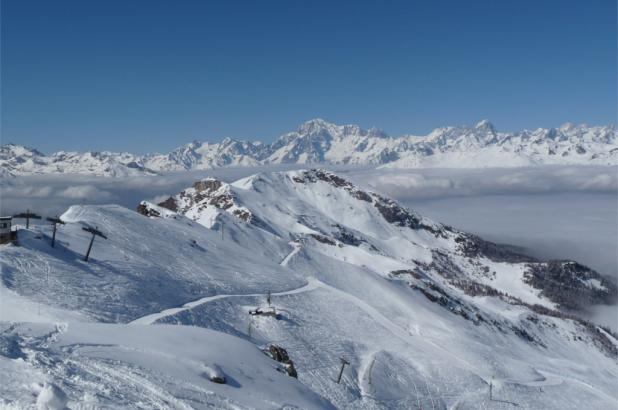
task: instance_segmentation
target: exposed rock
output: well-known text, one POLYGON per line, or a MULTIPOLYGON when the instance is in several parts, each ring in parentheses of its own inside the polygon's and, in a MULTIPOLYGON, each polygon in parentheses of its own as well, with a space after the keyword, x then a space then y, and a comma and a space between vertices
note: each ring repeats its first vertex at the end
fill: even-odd
POLYGON ((305 171, 299 176, 292 177, 292 180, 298 183, 314 183, 318 181, 326 182, 336 187, 345 189, 353 197, 360 200, 368 202, 372 202, 371 195, 361 189, 352 183, 337 175, 321 169, 310 169, 312 170, 305 171))
POLYGON ((507 262, 511 263, 530 262, 537 262, 537 259, 524 254, 521 248, 509 245, 497 244, 484 240, 475 235, 462 233, 454 239, 459 245, 459 250, 464 256, 472 258, 484 256, 496 262, 507 262))
POLYGON ((250 222, 252 218, 252 214, 248 210, 242 209, 237 209, 232 212, 234 214, 233 215, 246 222, 250 222))
POLYGON ((335 224, 334 227, 338 230, 334 234, 336 239, 345 244, 353 246, 357 246, 366 241, 362 238, 359 238, 356 234, 345 227, 339 224, 335 224))
POLYGON ((211 382, 219 384, 226 384, 226 379, 220 367, 216 364, 212 364, 210 365, 205 365, 205 371, 203 375, 211 381, 211 382))
POLYGON ((335 246, 337 243, 333 240, 325 236, 317 234, 310 234, 311 237, 320 242, 328 245, 335 246))
POLYGON ((212 192, 217 190, 222 187, 222 182, 218 180, 214 179, 210 178, 212 179, 205 179, 194 183, 193 186, 198 192, 205 191, 212 192))
POLYGON ((265 351, 268 355, 276 361, 284 364, 284 369, 288 375, 292 377, 297 378, 297 372, 292 361, 289 357, 287 351, 283 348, 279 346, 270 344, 265 351))
POLYGON ((236 199, 228 184, 213 178, 207 178, 202 180, 195 182, 192 187, 182 191, 177 195, 168 199, 170 207, 174 208, 178 213, 185 214, 191 210, 196 210, 200 211, 212 207, 225 211, 246 222, 253 222, 253 215, 250 210, 237 204, 236 199))
POLYGON ((143 202, 137 206, 136 211, 141 214, 148 217, 161 217, 160 213, 156 210, 148 206, 143 202))
POLYGON ((157 205, 167 209, 168 209, 175 212, 178 211, 178 207, 176 201, 173 197, 169 197, 169 198, 162 202, 157 205))
POLYGON ((573 261, 548 261, 550 262, 529 264, 528 269, 524 275, 525 282, 540 290, 543 296, 556 303, 563 309, 581 311, 593 304, 614 304, 618 298, 618 291, 616 285, 590 268, 573 261))
POLYGON ((357 190, 359 191, 355 191, 352 195, 357 199, 361 200, 372 203, 372 199, 370 195, 365 192, 361 190, 357 190))
POLYGON ((412 270, 405 269, 403 270, 395 270, 390 272, 391 275, 396 277, 399 276, 405 275, 409 275, 415 278, 416 279, 422 279, 422 276, 418 273, 417 272, 412 270))
POLYGON ((438 226, 432 226, 426 223, 424 223, 421 217, 406 209, 398 205, 395 201, 377 194, 373 193, 373 196, 375 200, 374 205, 387 222, 403 227, 408 227, 417 230, 421 229, 429 231, 440 236, 444 236, 445 234, 444 230, 438 226))

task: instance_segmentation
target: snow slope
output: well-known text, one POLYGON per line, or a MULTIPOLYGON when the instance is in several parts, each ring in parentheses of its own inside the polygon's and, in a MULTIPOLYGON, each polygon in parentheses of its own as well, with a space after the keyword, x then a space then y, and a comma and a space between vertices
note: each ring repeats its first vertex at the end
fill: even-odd
POLYGON ((198 182, 158 205, 142 202, 136 212, 116 206, 73 206, 62 217, 68 223, 59 230, 56 249, 49 246, 49 228, 19 229, 19 245, 1 245, 2 292, 11 292, 10 305, 41 306, 24 316, 15 308, 0 310, 0 374, 12 381, 0 391, 7 405, 33 404, 40 396, 55 395, 51 383, 66 395, 70 406, 84 400, 110 407, 214 408, 329 408, 506 408, 514 404, 523 409, 613 409, 618 399, 614 383, 618 374, 618 339, 606 331, 578 318, 574 309, 565 310, 562 290, 587 294, 587 302, 602 303, 616 297, 616 287, 588 269, 570 262, 542 262, 422 217, 374 191, 367 191, 325 170, 261 173, 229 184, 210 178, 198 182), (258 349, 272 344, 285 348, 298 374, 298 381, 276 370, 283 365, 262 354, 258 349), (81 228, 86 225, 99 227, 109 239, 96 238, 89 264, 80 260, 90 236, 81 228), (201 374, 229 374, 229 385, 216 385, 201 374), (342 357, 348 361, 340 384, 335 383, 342 357), (44 324, 15 324, 10 322, 27 320, 44 324), (249 315, 256 307, 269 314, 249 315))
POLYGON ((270 144, 242 141, 226 138, 218 143, 203 143, 195 141, 180 147, 167 154, 134 155, 129 153, 91 152, 82 153, 60 152, 47 156, 35 150, 12 144, 3 145, 0 150, 0 168, 3 176, 49 173, 76 173, 109 176, 121 176, 146 173, 209 169, 224 166, 252 166, 262 164, 306 164, 315 163, 373 165, 401 168, 429 168, 442 167, 463 168, 512 167, 553 164, 581 164, 614 165, 618 164, 618 145, 616 128, 612 126, 594 126, 566 124, 558 128, 528 130, 512 133, 498 132, 486 119, 472 127, 464 126, 439 128, 424 136, 409 135, 393 138, 376 129, 364 130, 355 125, 335 125, 320 119, 313 119, 299 126, 298 130, 283 135, 270 144))
MULTIPOLYGON (((175 408, 180 409, 205 408, 246 408, 267 409, 284 407, 314 409, 332 408, 329 403, 292 378, 278 371, 278 363, 264 355, 255 345, 235 337, 211 330, 189 327, 163 326, 133 327, 124 325, 72 323, 68 324, 29 324, 5 325, 1 328, 4 337, 13 337, 17 345, 12 363, 5 357, 0 358, 0 373, 7 366, 21 366, 26 363, 34 367, 43 366, 48 368, 47 374, 25 370, 35 374, 30 383, 10 381, 0 386, 1 401, 18 408, 30 407, 35 399, 39 409, 43 401, 49 402, 63 394, 67 396, 68 406, 88 406, 92 408, 175 408), (213 370, 227 382, 221 385, 210 381, 213 370), (45 386, 55 385, 55 394, 45 393, 45 386), (75 376, 67 380, 67 373, 75 376)), ((19 368, 15 373, 22 374, 19 368)))

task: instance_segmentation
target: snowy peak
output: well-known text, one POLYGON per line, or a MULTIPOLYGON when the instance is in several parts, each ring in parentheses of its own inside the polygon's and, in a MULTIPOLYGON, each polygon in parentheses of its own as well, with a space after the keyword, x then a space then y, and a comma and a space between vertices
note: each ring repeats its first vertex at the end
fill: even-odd
POLYGON ((0 168, 8 175, 47 174, 51 173, 84 174, 111 177, 122 177, 134 175, 153 175, 157 173, 151 169, 145 167, 141 157, 128 153, 96 152, 97 151, 81 153, 60 151, 50 155, 46 155, 34 149, 8 143, 0 148, 0 168))
POLYGON ((133 155, 128 153, 94 152, 81 153, 63 152, 45 155, 35 150, 12 144, 5 145, 0 152, 0 168, 5 176, 39 173, 78 173, 109 176, 119 176, 188 170, 197 170, 228 166, 252 166, 264 164, 352 164, 407 168, 440 167, 509 167, 554 164, 583 164, 618 165, 618 134, 614 126, 596 126, 565 124, 558 128, 527 130, 514 133, 499 132, 488 120, 482 120, 472 127, 464 126, 437 128, 425 136, 404 136, 393 139, 377 128, 366 130, 356 125, 337 125, 321 119, 313 119, 300 125, 296 131, 284 134, 268 145, 258 141, 243 141, 227 138, 218 143, 204 143, 197 141, 181 146, 166 154, 133 155))
POLYGON ((489 120, 485 119, 479 122, 475 125, 475 129, 478 130, 488 132, 493 134, 497 133, 493 125, 489 120))
POLYGON ((229 184, 225 183, 214 178, 206 178, 196 182, 190 187, 171 197, 155 206, 144 202, 138 206, 138 212, 150 216, 161 216, 162 212, 158 208, 163 208, 167 210, 179 213, 209 228, 214 225, 220 212, 227 212, 236 217, 246 222, 251 222, 252 218, 252 214, 247 208, 240 206, 237 202, 229 184))
MULTIPOLYGON (((320 169, 304 170, 258 174, 227 184, 213 178, 204 179, 158 205, 191 219, 211 229, 219 230, 223 221, 220 217, 227 215, 228 230, 238 232, 234 235, 248 235, 260 242, 273 237, 286 241, 292 239, 295 243, 314 246, 317 252, 343 257, 347 252, 388 259, 389 269, 378 268, 379 275, 388 276, 394 271, 434 272, 439 277, 444 277, 457 288, 468 291, 472 288, 493 289, 503 286, 500 291, 509 293, 520 303, 572 310, 583 310, 587 303, 612 303, 618 295, 616 287, 589 268, 567 261, 542 262, 522 254, 519 250, 508 246, 495 244, 430 220, 378 193, 366 190, 334 173, 320 169), (518 287, 513 288, 506 277, 497 279, 492 273, 498 269, 516 269, 518 287)), ((145 215, 169 217, 161 209, 142 205, 137 209, 145 215)))

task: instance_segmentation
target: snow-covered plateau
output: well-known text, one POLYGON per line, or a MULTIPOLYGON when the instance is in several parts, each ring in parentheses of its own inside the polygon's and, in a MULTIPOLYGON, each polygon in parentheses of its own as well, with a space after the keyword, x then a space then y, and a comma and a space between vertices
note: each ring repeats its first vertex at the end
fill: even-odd
POLYGON ((589 268, 571 260, 542 261, 523 254, 519 248, 492 243, 422 216, 387 197, 357 185, 329 171, 316 169, 260 173, 229 183, 208 177, 156 204, 144 200, 132 210, 118 205, 74 205, 62 214, 53 248, 51 225, 17 226, 17 242, 0 245, 0 408, 105 408, 330 409, 615 409, 618 398, 618 338, 613 332, 580 318, 589 306, 614 304, 618 295, 616 284, 589 268), (92 237, 83 227, 97 227, 107 238, 95 237, 89 262, 82 260, 92 237))
POLYGON ((464 168, 517 167, 543 165, 618 165, 618 134, 614 126, 595 126, 566 124, 557 128, 542 128, 511 133, 498 131, 486 119, 473 126, 455 126, 439 128, 424 136, 407 135, 394 138, 377 129, 365 130, 356 125, 335 125, 320 119, 314 119, 303 124, 295 131, 283 135, 269 144, 256 141, 243 141, 227 138, 217 143, 205 143, 194 141, 165 154, 138 155, 129 153, 99 152, 57 152, 47 156, 35 149, 13 144, 5 144, 0 147, 0 177, 37 174, 62 173, 114 176, 149 175, 177 171, 209 169, 225 166, 251 166, 269 164, 346 164, 380 166, 396 168, 464 168))

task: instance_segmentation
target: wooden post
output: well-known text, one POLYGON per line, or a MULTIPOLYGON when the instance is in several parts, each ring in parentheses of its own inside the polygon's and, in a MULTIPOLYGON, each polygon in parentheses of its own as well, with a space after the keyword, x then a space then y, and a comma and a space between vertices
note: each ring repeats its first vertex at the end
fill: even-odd
POLYGON ((29 229, 29 220, 32 219, 41 219, 41 216, 38 215, 30 212, 29 209, 25 213, 21 213, 13 216, 13 218, 19 218, 26 219, 26 229, 29 229))
POLYGON ((349 365, 350 363, 346 360, 344 358, 340 358, 341 363, 341 367, 339 372, 337 380, 337 384, 339 384, 344 370, 345 365, 347 364, 349 365))
POLYGON ((87 251, 85 255, 84 261, 87 262, 89 258, 89 255, 91 251, 95 236, 95 234, 93 233, 88 247, 87 251))
POLYGON ((489 397, 490 401, 493 400, 492 394, 493 386, 493 380, 494 379, 490 380, 489 389, 489 397))
POLYGON ((55 218, 47 218, 45 219, 53 223, 53 232, 51 246, 54 247, 55 243, 55 239, 57 227, 57 224, 65 224, 65 222, 60 219, 60 218, 56 216, 55 218))
POLYGON ((271 291, 269 290, 267 294, 267 303, 270 308, 271 305, 271 291))
POLYGON ((89 244, 87 252, 85 256, 84 261, 87 262, 89 258, 89 255, 91 251, 95 236, 100 236, 105 239, 107 239, 107 237, 100 231, 95 227, 96 228, 88 227, 82 227, 83 230, 88 232, 92 234, 92 237, 89 244))

